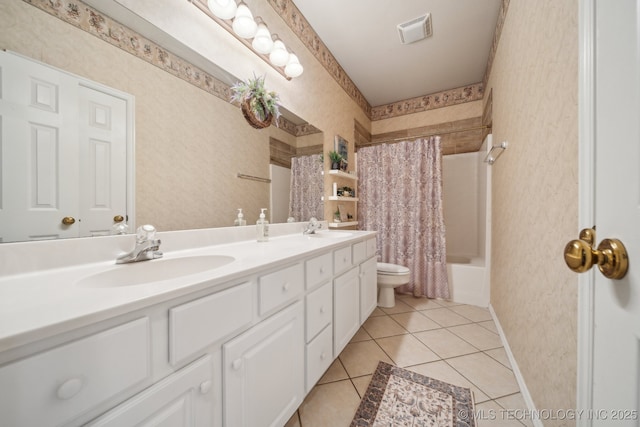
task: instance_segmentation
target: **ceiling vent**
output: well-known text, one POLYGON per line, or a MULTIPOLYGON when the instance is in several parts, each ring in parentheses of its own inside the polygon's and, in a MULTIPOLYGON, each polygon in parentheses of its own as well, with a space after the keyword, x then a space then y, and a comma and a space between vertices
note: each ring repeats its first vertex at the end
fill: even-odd
POLYGON ((432 26, 431 13, 424 14, 425 15, 397 25, 397 27, 400 39, 403 44, 409 44, 426 38, 432 36, 432 26))

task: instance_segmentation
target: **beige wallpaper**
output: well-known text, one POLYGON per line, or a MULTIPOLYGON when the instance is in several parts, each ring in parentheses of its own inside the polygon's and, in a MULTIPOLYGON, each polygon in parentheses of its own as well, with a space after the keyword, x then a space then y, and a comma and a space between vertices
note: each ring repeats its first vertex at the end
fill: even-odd
MULTIPOLYGON (((576 362, 577 276, 564 265, 562 253, 565 244, 577 235, 578 225, 578 1, 545 0, 533 2, 526 0, 511 0, 485 94, 493 88, 493 127, 494 143, 509 141, 509 148, 493 166, 493 212, 491 300, 537 409, 575 409, 576 381, 576 362)), ((544 426, 574 425, 569 421, 549 421, 544 426)))

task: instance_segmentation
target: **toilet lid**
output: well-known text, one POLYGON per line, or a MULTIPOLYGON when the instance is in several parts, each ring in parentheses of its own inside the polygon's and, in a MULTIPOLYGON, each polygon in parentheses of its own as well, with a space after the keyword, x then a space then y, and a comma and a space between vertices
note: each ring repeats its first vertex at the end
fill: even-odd
POLYGON ((382 263, 378 262, 377 265, 377 270, 378 274, 391 275, 398 275, 411 273, 410 272, 409 268, 401 265, 386 263, 382 263))

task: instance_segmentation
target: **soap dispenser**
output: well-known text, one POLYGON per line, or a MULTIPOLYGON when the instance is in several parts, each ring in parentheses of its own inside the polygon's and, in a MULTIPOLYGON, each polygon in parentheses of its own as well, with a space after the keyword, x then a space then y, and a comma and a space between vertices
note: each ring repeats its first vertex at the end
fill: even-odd
POLYGON ((268 241, 269 233, 268 226, 269 228, 269 222, 265 218, 265 212, 268 208, 261 208, 261 212, 258 219, 256 223, 257 229, 257 242, 264 242, 268 241))
POLYGON ((246 221, 243 217, 242 208, 238 208, 238 213, 237 217, 234 222, 234 226, 244 226, 246 225, 246 221))

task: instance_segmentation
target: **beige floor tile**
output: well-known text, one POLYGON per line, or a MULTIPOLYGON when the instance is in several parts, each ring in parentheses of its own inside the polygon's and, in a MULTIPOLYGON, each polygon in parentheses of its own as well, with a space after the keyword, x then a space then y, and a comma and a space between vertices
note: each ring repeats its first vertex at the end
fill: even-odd
POLYGON ((472 353, 478 352, 478 349, 454 334, 445 329, 436 329, 438 330, 427 331, 415 333, 414 336, 424 343, 429 348, 442 358, 446 358, 455 357, 472 353))
POLYGON ((499 362, 509 369, 512 369, 509 359, 505 350, 502 346, 501 348, 492 349, 490 350, 486 350, 485 353, 499 362))
POLYGON ((401 300, 396 298, 394 307, 387 308, 381 307, 378 308, 387 314, 392 314, 410 312, 415 310, 415 309, 401 300))
POLYGON ((422 310, 421 313, 444 327, 454 326, 471 323, 470 320, 452 311, 448 308, 438 308, 440 309, 422 310))
POLYGON ((459 305, 461 306, 450 307, 451 310, 475 322, 493 320, 490 313, 488 309, 471 305, 459 305))
POLYGON ((284 427, 301 427, 299 416, 299 415, 297 411, 296 412, 285 425, 284 427))
POLYGON ((476 421, 477 427, 524 427, 517 419, 512 419, 515 417, 510 417, 508 412, 507 412, 499 405, 494 401, 489 401, 476 405, 475 409, 476 421))
POLYGON ((370 340, 373 338, 361 327, 360 327, 350 342, 356 342, 370 340))
POLYGON ((376 307, 370 316, 371 317, 382 316, 387 315, 378 307, 376 307))
POLYGON ((438 299, 432 300, 443 307, 450 307, 460 305, 462 304, 458 303, 457 303, 453 301, 438 299))
POLYGON ((354 378, 351 379, 357 391, 361 398, 365 393, 367 389, 373 375, 367 375, 363 376, 354 378))
POLYGON ((342 381, 319 385, 313 388, 299 408, 299 411, 302 427, 325 427, 348 426, 352 420, 360 402, 360 398, 355 388, 350 380, 344 380, 342 381))
POLYGON ((401 336, 388 337, 375 340, 384 351, 394 362, 396 366, 405 367, 413 365, 421 364, 441 359, 435 353, 428 348, 419 340, 412 335, 399 335, 401 336))
POLYGON ((477 348, 481 350, 488 350, 502 347, 502 342, 497 334, 492 332, 481 326, 476 324, 467 324, 469 325, 464 325, 446 328, 451 332, 457 335, 477 348))
POLYGON ((494 333, 499 334, 499 332, 493 320, 488 321, 478 322, 477 323, 477 324, 482 326, 494 333))
POLYGON ((482 353, 475 353, 446 360, 450 365, 473 383, 492 399, 497 398, 516 393, 520 391, 514 375, 512 371, 486 354, 482 353))
POLYGON ((384 352, 375 341, 365 341, 361 342, 353 343, 348 344, 342 352, 339 357, 347 373, 351 377, 357 377, 373 373, 378 365, 379 361, 383 361, 392 364, 391 360, 384 352))
POLYGON ((419 311, 412 311, 414 312, 395 314, 389 316, 411 333, 441 328, 442 326, 427 317, 419 311))
POLYGON ((424 310, 428 309, 441 308, 442 306, 435 301, 437 300, 420 297, 415 297, 411 295, 401 295, 396 297, 397 301, 398 299, 406 304, 412 307, 416 310, 424 310))
POLYGON ((429 377, 455 385, 463 387, 470 388, 473 393, 475 404, 489 400, 489 397, 444 361, 437 361, 430 363, 408 367, 407 369, 429 377))
POLYGON ((341 380, 348 379, 349 377, 342 364, 339 359, 336 359, 330 366, 318 382, 318 384, 322 384, 330 382, 333 382, 341 380))
POLYGON ((515 418, 528 427, 533 427, 533 423, 531 419, 530 412, 520 392, 512 395, 507 396, 494 400, 498 404, 508 412, 507 416, 511 418, 515 418))
POLYGON ((386 316, 371 317, 364 322, 363 327, 372 338, 378 338, 403 334, 409 333, 408 331, 390 317, 385 315, 386 316))

